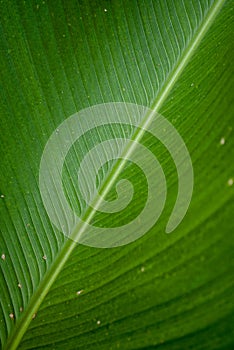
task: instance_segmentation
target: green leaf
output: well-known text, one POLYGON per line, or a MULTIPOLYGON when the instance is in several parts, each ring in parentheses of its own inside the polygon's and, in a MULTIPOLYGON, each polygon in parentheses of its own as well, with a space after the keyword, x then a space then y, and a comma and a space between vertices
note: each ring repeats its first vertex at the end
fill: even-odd
MULTIPOLYGON (((233 135, 233 5, 231 0, 155 1, 22 1, 15 0, 0 2, 1 29, 1 119, 1 173, 0 202, 1 218, 0 263, 1 305, 0 312, 2 349, 156 349, 230 349, 234 347, 233 318, 233 221, 234 140, 233 135), (109 102, 123 102, 149 107, 154 113, 141 116, 140 125, 150 124, 157 111, 172 124, 184 141, 190 154, 194 171, 194 191, 188 212, 178 227, 169 235, 164 234, 166 226, 176 201, 179 183, 175 164, 165 145, 156 141, 149 132, 138 134, 135 127, 102 126, 80 139, 68 154, 63 171, 63 186, 66 197, 74 211, 85 218, 91 210, 77 194, 77 164, 90 148, 101 141, 126 135, 130 139, 139 141, 155 155, 162 167, 167 181, 167 196, 164 210, 157 223, 142 237, 130 244, 110 249, 95 248, 81 245, 69 239, 53 225, 44 206, 39 187, 39 169, 44 148, 52 133, 69 117, 85 108, 109 102)), ((134 188, 133 202, 123 212, 110 215, 99 212, 93 216, 93 223, 100 227, 121 226, 138 215, 144 206, 147 196, 146 180, 140 169, 129 162, 120 168, 121 162, 107 162, 97 175, 96 182, 100 189, 110 182, 114 185, 105 198, 111 201, 116 199, 115 184, 122 178, 130 178, 134 188)), ((80 234, 82 227, 72 235, 80 234)))

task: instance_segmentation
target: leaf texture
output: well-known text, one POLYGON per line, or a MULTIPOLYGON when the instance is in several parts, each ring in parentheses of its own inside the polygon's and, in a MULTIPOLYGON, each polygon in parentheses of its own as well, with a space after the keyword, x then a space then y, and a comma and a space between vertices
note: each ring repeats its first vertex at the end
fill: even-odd
MULTIPOLYGON (((234 176, 233 117, 232 91, 233 87, 232 71, 233 49, 232 39, 233 5, 231 1, 102 1, 4 1, 0 2, 1 24, 1 155, 1 275, 1 306, 0 311, 2 347, 6 349, 89 349, 232 349, 234 342, 233 327, 233 236, 233 187, 230 181, 234 176), (163 145, 155 144, 149 135, 143 135, 142 142, 156 154, 165 171, 168 185, 168 196, 165 209, 159 222, 144 237, 129 245, 113 249, 98 249, 77 245, 68 239, 52 225, 43 206, 38 185, 40 159, 47 140, 60 123, 79 110, 97 104, 117 101, 134 103, 150 107, 164 115, 181 134, 191 154, 195 176, 194 193, 190 208, 182 224, 169 236, 163 234, 167 220, 176 198, 177 186, 175 167, 163 145)), ((70 152, 64 174, 64 187, 72 206, 81 214, 85 213, 86 205, 76 196, 73 159, 75 152, 70 152)), ((131 165, 124 170, 138 190, 144 180, 136 168, 132 170, 131 165)), ((120 216, 97 215, 96 224, 108 226, 122 221, 120 216)), ((77 144, 76 152, 81 158, 95 141, 91 136, 77 144)), ((123 134, 121 130, 106 127, 98 136, 101 140, 123 134)), ((114 165, 108 164, 97 180, 102 183, 114 165)), ((135 197, 136 211, 141 209, 144 192, 135 197)), ((134 130, 130 128, 127 132, 130 137, 134 137, 134 130)), ((131 216, 136 215, 132 207, 131 216)))

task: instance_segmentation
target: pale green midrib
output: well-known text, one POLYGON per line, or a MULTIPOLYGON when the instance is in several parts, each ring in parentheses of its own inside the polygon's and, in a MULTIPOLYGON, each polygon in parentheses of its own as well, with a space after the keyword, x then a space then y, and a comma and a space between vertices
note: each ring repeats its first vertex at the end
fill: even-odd
MULTIPOLYGON (((155 99, 151 106, 149 108, 153 111, 145 115, 139 128, 133 135, 132 140, 138 143, 144 133, 143 128, 147 129, 153 118, 156 112, 158 112, 165 100, 187 64, 207 31, 224 3, 226 0, 218 0, 212 5, 205 18, 202 24, 198 29, 192 40, 182 55, 180 60, 169 75, 159 95, 155 99)), ((5 350, 15 350, 18 346, 31 321, 33 316, 36 312, 59 274, 74 248, 78 245, 74 240, 67 240, 62 249, 39 285, 22 317, 15 326, 5 346, 5 350)), ((109 181, 107 183, 103 192, 103 196, 108 192, 117 176, 123 168, 126 161, 122 160, 119 165, 114 177, 109 181)), ((129 146, 124 153, 124 158, 127 158, 134 151, 134 146, 129 146)), ((76 239, 83 227, 76 227, 71 236, 76 235, 76 239)), ((95 213, 95 211, 92 211, 87 217, 89 223, 95 213)))

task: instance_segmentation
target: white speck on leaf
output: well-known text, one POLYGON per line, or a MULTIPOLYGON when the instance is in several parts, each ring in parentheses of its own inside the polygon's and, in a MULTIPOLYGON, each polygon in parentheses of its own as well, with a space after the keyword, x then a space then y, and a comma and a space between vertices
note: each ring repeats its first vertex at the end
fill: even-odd
POLYGON ((75 293, 78 295, 79 295, 83 293, 83 290, 80 290, 75 293))
POLYGON ((1 259, 4 260, 6 259, 6 257, 4 253, 1 255, 1 259))
POLYGON ((107 12, 107 9, 105 7, 104 12, 107 12))
POLYGON ((99 319, 97 322, 97 325, 100 325, 101 323, 101 321, 99 319))
POLYGON ((18 286, 21 290, 22 286, 20 283, 19 284, 18 282, 18 286))
POLYGON ((0 197, 3 198, 5 197, 2 193, 0 197))
POLYGON ((234 182, 233 178, 230 178, 228 181, 228 186, 232 186, 234 182))
POLYGON ((12 313, 10 313, 9 316, 11 319, 14 319, 14 314, 12 313))
POLYGON ((144 272, 145 271, 145 267, 143 265, 141 268, 141 272, 144 272))
POLYGON ((47 259, 46 255, 45 255, 42 257, 45 261, 47 259))
POLYGON ((220 145, 224 145, 225 143, 225 138, 223 136, 220 141, 220 145))

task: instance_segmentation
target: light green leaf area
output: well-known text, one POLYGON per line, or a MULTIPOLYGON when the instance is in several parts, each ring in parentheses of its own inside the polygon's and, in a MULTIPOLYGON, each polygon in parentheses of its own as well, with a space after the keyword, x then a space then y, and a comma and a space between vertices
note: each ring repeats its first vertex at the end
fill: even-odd
MULTIPOLYGON (((0 315, 1 343, 3 349, 147 349, 230 349, 234 348, 233 277, 234 186, 233 47, 233 1, 212 0, 76 1, 37 1, 3 0, 0 4, 1 25, 0 29, 1 115, 0 119, 1 159, 0 201, 1 233, 0 315), (189 150, 194 169, 194 191, 189 209, 182 223, 170 234, 165 234, 165 227, 176 200, 178 183, 175 165, 167 149, 146 132, 140 142, 152 151, 160 162, 166 176, 168 193, 164 210, 159 220, 149 232, 131 244, 111 249, 100 249, 79 245, 68 239, 52 225, 43 206, 38 184, 40 160, 47 141, 54 130, 71 115, 87 107, 108 102, 127 102, 146 106, 160 113, 177 129, 189 150)), ((81 159, 96 142, 125 134, 134 139, 134 129, 106 126, 90 133, 77 142, 68 154, 63 174, 63 187, 71 207, 80 215, 85 215, 87 207, 76 191, 76 158, 81 159)), ((120 226, 137 216, 144 206, 147 196, 147 183, 142 171, 128 161, 116 182, 122 178, 130 178, 134 188, 134 197, 128 207, 119 214, 108 215, 98 212, 94 217, 94 224, 103 227, 120 226)), ((96 181, 102 187, 119 164, 110 162, 99 171, 96 181)), ((106 196, 108 201, 116 198, 115 185, 106 196)))

